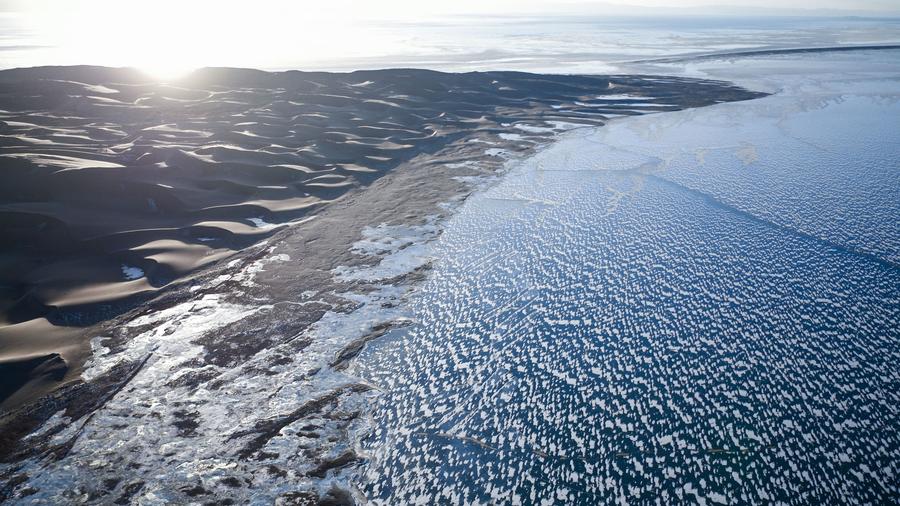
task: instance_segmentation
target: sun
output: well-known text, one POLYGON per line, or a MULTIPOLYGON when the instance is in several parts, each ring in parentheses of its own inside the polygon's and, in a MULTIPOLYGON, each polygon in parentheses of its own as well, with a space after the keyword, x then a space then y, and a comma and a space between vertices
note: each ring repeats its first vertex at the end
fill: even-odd
POLYGON ((137 70, 161 82, 173 81, 188 75, 193 71, 201 67, 201 65, 187 62, 180 63, 176 61, 171 61, 167 62, 149 62, 141 63, 135 66, 137 70))
POLYGON ((81 3, 78 8, 65 8, 47 13, 51 34, 61 61, 70 64, 93 64, 136 68, 156 78, 165 80, 179 77, 214 60, 228 49, 219 39, 223 24, 222 20, 210 15, 205 7, 210 7, 209 2, 175 2, 164 0, 153 2, 110 0, 95 0, 81 3), (218 45, 216 53, 209 51, 218 45))

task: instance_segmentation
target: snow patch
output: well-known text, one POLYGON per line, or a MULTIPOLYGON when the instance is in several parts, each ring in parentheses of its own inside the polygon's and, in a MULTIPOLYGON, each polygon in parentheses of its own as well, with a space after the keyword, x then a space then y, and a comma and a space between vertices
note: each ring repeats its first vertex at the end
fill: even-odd
POLYGON ((126 280, 133 280, 141 278, 145 275, 144 271, 140 268, 124 264, 121 264, 121 270, 123 275, 126 280))

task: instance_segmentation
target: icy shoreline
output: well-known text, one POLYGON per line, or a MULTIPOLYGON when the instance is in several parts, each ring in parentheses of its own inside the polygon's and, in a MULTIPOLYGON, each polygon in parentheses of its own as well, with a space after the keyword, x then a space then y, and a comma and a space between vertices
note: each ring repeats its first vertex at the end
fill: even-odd
POLYGON ((596 107, 603 97, 585 97, 571 104, 549 107, 536 119, 507 107, 504 124, 463 136, 438 151, 419 155, 382 176, 364 190, 353 192, 311 216, 273 228, 273 236, 183 282, 150 303, 96 328, 80 380, 46 400, 16 413, 18 427, 41 426, 23 439, 0 472, 10 486, 1 491, 6 497, 26 503, 46 501, 104 502, 114 498, 127 502, 157 503, 217 499, 267 503, 294 498, 347 498, 350 493, 334 481, 335 473, 362 458, 355 434, 366 429, 366 401, 373 386, 343 372, 347 364, 370 341, 412 320, 402 303, 427 273, 434 256, 429 243, 440 235, 442 224, 474 190, 486 188, 515 163, 552 144, 558 133, 574 127, 602 124, 609 117, 714 103, 729 98, 747 99, 758 95, 720 82, 705 83, 709 90, 692 88, 677 78, 619 77, 623 83, 642 82, 654 89, 674 88, 688 95, 645 96, 658 102, 647 108, 616 91, 606 107, 596 107), (560 121, 568 107, 587 113, 583 120, 560 121))

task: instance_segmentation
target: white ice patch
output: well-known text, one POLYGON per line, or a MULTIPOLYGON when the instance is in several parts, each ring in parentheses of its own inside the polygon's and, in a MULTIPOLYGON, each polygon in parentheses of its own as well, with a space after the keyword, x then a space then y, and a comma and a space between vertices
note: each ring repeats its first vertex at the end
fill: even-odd
POLYGON ((261 217, 254 217, 252 218, 247 218, 255 227, 260 228, 271 228, 277 225, 264 221, 261 217))
POLYGON ((517 129, 530 133, 551 133, 555 130, 553 128, 540 126, 521 123, 517 123, 512 126, 517 129))
POLYGON ((499 136, 502 139, 510 141, 521 141, 525 139, 522 135, 514 133, 500 133, 499 136))
POLYGON ((627 100, 644 99, 653 98, 645 96, 632 94, 628 93, 621 93, 617 94, 600 95, 595 98, 602 100, 627 100))
POLYGON ((720 504, 728 504, 727 497, 723 494, 715 492, 710 492, 707 496, 712 502, 720 504))
POLYGON ((407 274, 429 263, 432 259, 429 248, 423 244, 418 244, 407 247, 400 252, 387 256, 376 266, 364 268, 349 268, 342 266, 337 268, 333 271, 337 279, 344 281, 378 281, 393 278, 407 274))
POLYGON ((133 280, 138 279, 144 276, 144 271, 137 267, 121 264, 121 270, 123 275, 126 280, 133 280))
POLYGON ((363 238, 353 244, 351 251, 361 255, 380 255, 394 253, 414 243, 426 241, 437 235, 439 229, 435 223, 435 217, 431 216, 424 225, 390 225, 383 223, 375 227, 365 227, 362 232, 363 238))
POLYGON ((97 339, 91 341, 92 348, 96 352, 86 364, 81 376, 86 381, 90 381, 102 375, 120 363, 140 361, 152 353, 157 358, 143 373, 152 375, 158 370, 165 374, 176 369, 176 365, 189 361, 202 353, 202 346, 191 343, 191 340, 202 335, 206 332, 219 328, 243 318, 259 309, 221 302, 221 295, 210 294, 197 301, 191 301, 136 318, 124 325, 128 328, 132 328, 152 325, 153 328, 133 338, 124 350, 109 356, 109 349, 99 343, 103 340, 97 339))
MULTIPOLYGON (((263 271, 267 265, 273 262, 281 262, 290 260, 289 255, 285 254, 273 255, 275 247, 268 247, 268 255, 254 262, 242 269, 218 276, 210 282, 210 286, 214 288, 225 282, 236 282, 242 286, 250 287, 255 285, 254 278, 256 274, 263 271)), ((231 268, 237 267, 242 260, 238 258, 233 260, 226 265, 231 268)), ((260 247, 267 244, 265 241, 260 243, 260 247)))
POLYGON ((425 244, 437 236, 440 229, 435 223, 436 217, 431 215, 423 225, 388 225, 383 223, 376 227, 367 227, 362 231, 363 238, 352 246, 351 251, 360 255, 383 257, 377 265, 357 267, 340 266, 333 270, 336 278, 342 281, 377 281, 396 277, 409 273, 431 261, 430 248, 425 244))

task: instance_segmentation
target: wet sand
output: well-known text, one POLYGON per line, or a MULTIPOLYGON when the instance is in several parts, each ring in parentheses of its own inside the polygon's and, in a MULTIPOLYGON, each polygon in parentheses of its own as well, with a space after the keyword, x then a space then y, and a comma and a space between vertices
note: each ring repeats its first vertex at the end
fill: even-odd
MULTIPOLYGON (((3 243, 0 306, 0 374, 3 378, 0 452, 7 463, 0 497, 24 497, 37 492, 24 485, 36 464, 64 460, 94 419, 113 409, 132 419, 159 418, 182 440, 228 433, 222 447, 196 442, 234 461, 275 459, 261 449, 286 426, 313 415, 329 420, 318 443, 280 464, 312 480, 356 457, 334 452, 340 438, 327 437, 348 429, 356 416, 340 405, 342 394, 369 388, 322 376, 322 368, 338 371, 379 328, 361 328, 326 342, 310 327, 327 315, 345 313, 361 306, 344 292, 375 293, 387 284, 397 289, 382 304, 394 304, 428 267, 387 282, 336 275, 336 269, 377 263, 382 256, 352 250, 368 226, 403 224, 426 232, 474 187, 472 182, 499 172, 510 157, 527 155, 560 131, 580 125, 601 125, 610 117, 680 109, 761 96, 726 83, 652 76, 556 76, 503 72, 452 74, 418 70, 367 71, 343 74, 207 69, 164 86, 127 69, 68 67, 0 71, 0 239, 3 243), (300 405, 244 414, 227 427, 206 424, 197 412, 178 403, 214 403, 210 396, 228 396, 230 381, 271 380, 260 392, 280 390, 285 381, 307 381, 308 394, 300 405), (140 402, 162 392, 199 397, 142 413, 140 402), (171 360, 185 349, 190 344, 191 360, 171 360), (38 436, 20 439, 51 418, 38 436), (333 354, 323 365, 309 359, 333 354), (303 377, 281 377, 287 368, 303 377)), ((143 477, 127 483, 111 479, 135 457, 120 451, 107 457, 112 468, 95 474, 96 488, 83 492, 95 501, 131 497, 145 486, 143 477)), ((198 496, 223 497, 207 483, 198 496)), ((171 465, 190 457, 175 454, 159 464, 171 465)), ((234 496, 244 485, 223 484, 234 496)))

